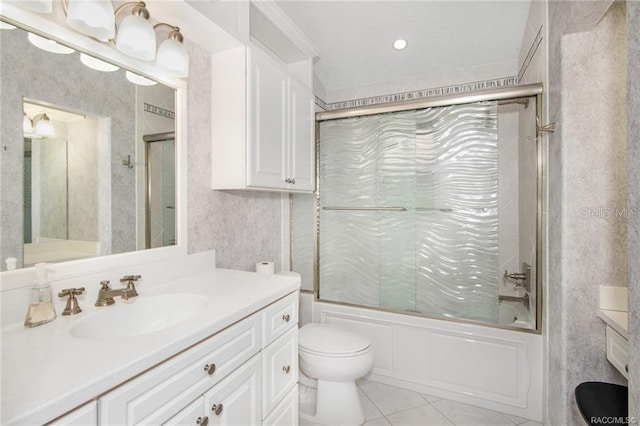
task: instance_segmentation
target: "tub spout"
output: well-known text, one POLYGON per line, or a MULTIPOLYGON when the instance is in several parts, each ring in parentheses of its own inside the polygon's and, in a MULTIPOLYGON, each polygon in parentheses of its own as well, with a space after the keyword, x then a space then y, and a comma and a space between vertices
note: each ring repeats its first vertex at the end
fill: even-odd
POLYGON ((526 293, 522 296, 516 296, 498 295, 498 301, 517 301, 522 302, 524 306, 528 309, 529 309, 529 303, 530 299, 528 293, 526 293))

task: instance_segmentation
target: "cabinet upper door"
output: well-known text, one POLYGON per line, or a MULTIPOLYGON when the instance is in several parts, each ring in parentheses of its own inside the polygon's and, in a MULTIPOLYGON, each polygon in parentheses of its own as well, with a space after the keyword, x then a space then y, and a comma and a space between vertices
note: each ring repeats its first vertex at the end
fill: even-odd
POLYGON ((310 89, 294 79, 290 79, 289 94, 290 122, 289 167, 290 189, 304 191, 313 191, 315 183, 315 120, 314 116, 315 104, 314 95, 310 89))
POLYGON ((251 49, 249 58, 251 75, 249 88, 250 110, 249 144, 248 155, 247 186, 274 188, 287 188, 286 173, 287 115, 287 75, 281 70, 277 68, 273 62, 255 49, 251 49))

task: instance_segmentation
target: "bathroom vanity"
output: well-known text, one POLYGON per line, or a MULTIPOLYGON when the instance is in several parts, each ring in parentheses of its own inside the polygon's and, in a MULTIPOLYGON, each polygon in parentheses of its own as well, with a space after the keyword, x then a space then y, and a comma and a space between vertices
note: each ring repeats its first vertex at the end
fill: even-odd
POLYGON ((298 373, 297 336, 299 278, 221 269, 212 269, 156 284, 144 276, 138 288, 140 295, 128 302, 117 298, 115 305, 100 308, 92 306, 96 291, 94 287, 80 302, 84 312, 70 317, 59 316, 54 322, 32 329, 26 329, 19 323, 2 330, 2 424, 43 424, 49 422, 62 425, 137 424, 296 424, 298 415, 297 386, 298 373), (131 328, 121 324, 122 318, 132 322, 131 328))

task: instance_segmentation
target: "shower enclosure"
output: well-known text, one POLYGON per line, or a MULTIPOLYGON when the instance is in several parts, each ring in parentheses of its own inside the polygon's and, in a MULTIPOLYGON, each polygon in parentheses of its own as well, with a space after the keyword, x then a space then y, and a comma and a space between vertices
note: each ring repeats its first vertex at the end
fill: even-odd
POLYGON ((312 281, 318 300, 421 315, 535 329, 540 297, 538 246, 540 237, 542 169, 536 119, 539 115, 539 84, 517 91, 494 91, 474 99, 449 97, 421 107, 403 106, 367 111, 328 112, 318 114, 317 190, 314 196, 292 195, 292 268, 302 273, 304 285, 312 281), (505 274, 520 273, 521 263, 532 265, 527 277, 533 284, 524 289, 524 279, 509 279, 505 274), (506 300, 514 303, 512 312, 501 305, 506 300), (311 228, 317 234, 308 239, 311 228))
POLYGON ((176 244, 175 230, 176 226, 175 207, 175 132, 144 135, 146 166, 146 230, 145 234, 146 240, 146 248, 163 247, 176 244))

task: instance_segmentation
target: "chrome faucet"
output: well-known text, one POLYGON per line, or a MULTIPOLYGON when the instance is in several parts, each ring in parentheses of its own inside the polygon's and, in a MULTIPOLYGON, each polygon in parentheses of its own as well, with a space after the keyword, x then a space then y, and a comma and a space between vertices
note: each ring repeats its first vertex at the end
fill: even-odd
POLYGON ((106 280, 100 282, 101 286, 95 306, 107 306, 115 303, 114 297, 120 297, 126 300, 138 296, 134 282, 142 277, 138 275, 136 276, 126 276, 120 279, 121 283, 127 282, 127 286, 119 289, 111 289, 110 285, 110 281, 106 280))

